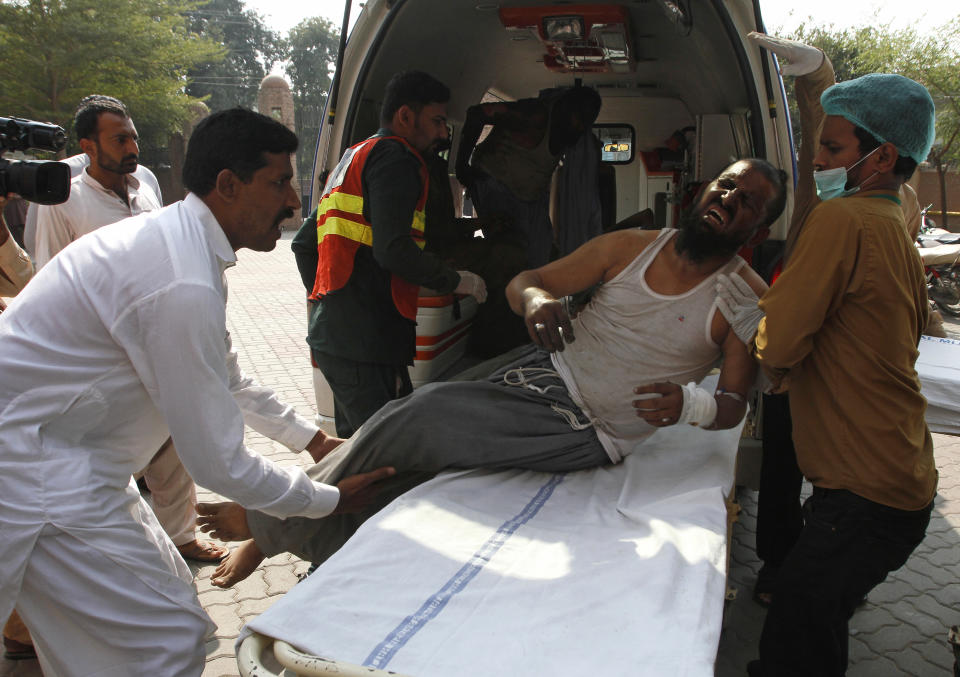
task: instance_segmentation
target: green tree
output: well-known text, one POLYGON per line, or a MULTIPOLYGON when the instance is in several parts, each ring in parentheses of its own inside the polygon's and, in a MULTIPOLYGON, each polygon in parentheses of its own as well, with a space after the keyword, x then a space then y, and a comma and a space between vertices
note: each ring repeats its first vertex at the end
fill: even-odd
POLYGON ((315 156, 315 145, 322 122, 333 71, 339 46, 339 32, 331 21, 317 16, 303 20, 290 31, 287 39, 288 61, 286 72, 292 84, 296 121, 296 131, 301 143, 298 153, 298 173, 305 193, 309 187, 315 156))
POLYGON ((940 224, 945 227, 949 226, 946 184, 947 172, 960 170, 960 18, 956 18, 937 31, 924 37, 925 42, 907 53, 901 73, 924 84, 933 97, 937 110, 936 130, 937 136, 928 160, 938 171, 941 205, 940 224))
MULTIPOLYGON (((119 97, 129 108, 145 146, 165 146, 170 134, 188 118, 192 100, 184 91, 187 72, 197 63, 216 59, 222 52, 217 44, 189 32, 184 14, 194 5, 187 0, 1 0, 0 9, 0 110, 4 114, 54 122, 71 132, 72 117, 80 99, 94 92, 119 97)), ((70 149, 77 150, 76 140, 71 139, 70 149)))
MULTIPOLYGON (((921 34, 913 27, 895 29, 887 24, 844 29, 807 23, 801 24, 793 34, 785 36, 820 48, 831 58, 839 82, 875 72, 898 73, 924 84, 933 98, 937 108, 937 140, 927 160, 937 169, 941 192, 941 224, 947 226, 946 172, 960 168, 960 17, 934 31, 921 34)), ((794 102, 792 77, 784 79, 788 88, 795 138, 799 139, 798 115, 794 102)))
MULTIPOLYGON (((905 68, 901 56, 919 40, 913 28, 895 29, 888 25, 883 25, 838 29, 832 24, 827 26, 802 23, 794 33, 784 36, 819 48, 828 55, 834 67, 837 81, 846 81, 869 73, 882 72, 900 72, 905 68)), ((788 76, 783 79, 788 89, 794 133, 799 141, 799 124, 793 89, 794 77, 788 76)))
POLYGON ((255 108, 259 84, 272 66, 284 57, 284 45, 280 36, 266 27, 262 16, 254 11, 245 9, 242 0, 210 0, 188 11, 189 26, 192 31, 223 45, 225 57, 197 65, 189 70, 190 83, 187 88, 188 95, 203 99, 212 112, 239 106, 255 108))

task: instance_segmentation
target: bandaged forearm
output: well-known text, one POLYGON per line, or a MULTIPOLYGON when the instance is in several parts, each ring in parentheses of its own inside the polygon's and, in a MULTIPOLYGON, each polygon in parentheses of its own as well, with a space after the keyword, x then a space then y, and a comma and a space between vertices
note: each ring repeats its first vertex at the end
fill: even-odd
POLYGON ((685 423, 701 427, 709 427, 714 421, 717 414, 717 403, 713 394, 701 388, 697 387, 696 382, 691 382, 681 388, 683 395, 683 406, 677 423, 685 423))

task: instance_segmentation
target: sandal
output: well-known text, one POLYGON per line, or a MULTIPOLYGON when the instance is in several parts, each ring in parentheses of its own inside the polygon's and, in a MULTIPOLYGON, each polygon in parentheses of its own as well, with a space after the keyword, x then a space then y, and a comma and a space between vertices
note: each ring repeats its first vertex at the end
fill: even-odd
POLYGON ((208 563, 218 563, 229 554, 229 549, 209 541, 203 541, 197 539, 176 547, 183 559, 199 562, 208 563))

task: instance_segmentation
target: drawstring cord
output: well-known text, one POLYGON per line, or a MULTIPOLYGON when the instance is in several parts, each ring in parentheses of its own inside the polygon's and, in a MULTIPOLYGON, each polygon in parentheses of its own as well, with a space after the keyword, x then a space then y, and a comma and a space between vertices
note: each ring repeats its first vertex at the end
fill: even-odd
MULTIPOLYGON (((537 381, 542 381, 546 378, 560 378, 559 374, 554 370, 546 368, 528 368, 518 367, 506 371, 503 376, 504 385, 526 388, 544 395, 553 387, 564 391, 564 387, 555 383, 542 386, 535 385, 537 381)), ((594 426, 592 421, 581 423, 575 413, 569 409, 565 408, 554 402, 550 404, 550 408, 564 418, 573 430, 583 430, 594 426)))
POLYGON ((518 367, 506 371, 503 376, 503 381, 506 385, 526 388, 534 391, 540 394, 545 394, 552 388, 558 388, 562 389, 562 386, 555 384, 551 384, 544 387, 540 387, 533 384, 537 381, 552 377, 559 378, 559 374, 552 369, 544 368, 530 368, 518 367), (515 376, 515 380, 511 378, 515 376))
POLYGON ((574 412, 564 408, 555 403, 550 404, 551 409, 565 418, 572 429, 578 431, 587 429, 593 427, 593 423, 591 420, 584 423, 579 422, 574 412))

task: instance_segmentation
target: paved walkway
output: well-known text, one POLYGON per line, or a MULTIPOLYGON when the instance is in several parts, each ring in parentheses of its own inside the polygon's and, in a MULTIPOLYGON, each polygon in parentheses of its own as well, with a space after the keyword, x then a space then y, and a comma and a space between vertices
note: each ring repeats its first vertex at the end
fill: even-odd
MULTIPOLYGON (((960 552, 960 438, 933 435, 940 474, 940 490, 928 536, 906 565, 870 594, 868 602, 851 620, 851 677, 948 676, 953 659, 946 641, 947 626, 960 621, 960 586, 956 585, 960 552)), ((273 253, 240 252, 239 265, 228 272, 230 283, 228 324, 244 370, 275 389, 304 416, 314 415, 312 377, 305 343, 305 310, 302 289, 289 248, 289 232, 273 253)), ((229 590, 219 590, 209 583, 214 566, 194 567, 200 600, 217 625, 216 637, 207 643, 208 658, 203 677, 238 675, 232 646, 242 624, 261 613, 292 587, 307 565, 291 556, 283 555, 270 559, 248 579, 229 590)), ((727 609, 716 669, 717 677, 742 677, 746 662, 754 657, 764 611, 749 599, 759 562, 753 552, 753 533, 756 511, 756 493, 745 489, 738 491, 743 513, 734 528, 730 583, 738 593, 727 609)), ((246 439, 252 448, 281 464, 305 464, 307 460, 249 430, 246 439)), ((38 677, 41 673, 36 661, 0 661, 0 677, 38 677)), ((955 337, 960 339, 960 324, 949 327, 955 337)), ((200 490, 200 500, 214 499, 213 494, 200 490)))

